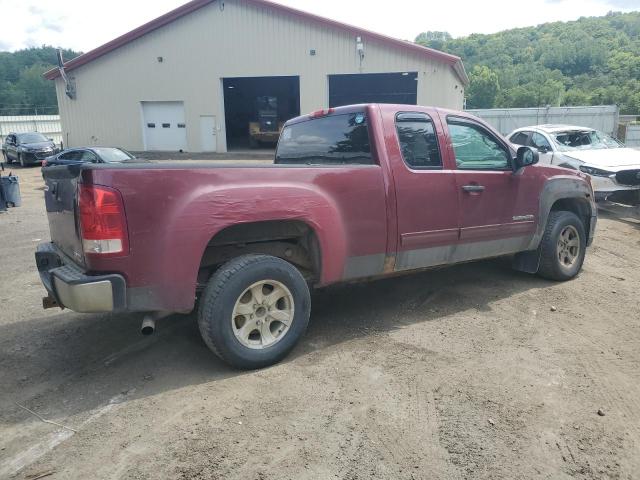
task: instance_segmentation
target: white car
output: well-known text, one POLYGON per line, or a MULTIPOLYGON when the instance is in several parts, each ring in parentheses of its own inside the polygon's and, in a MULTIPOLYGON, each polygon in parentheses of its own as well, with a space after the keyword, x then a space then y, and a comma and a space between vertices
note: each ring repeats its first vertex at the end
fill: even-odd
POLYGON ((607 199, 624 203, 637 203, 640 199, 640 151, 627 147, 611 136, 590 128, 565 125, 540 125, 520 128, 508 135, 509 141, 517 147, 524 145, 536 148, 539 152, 540 163, 545 163, 581 171, 590 175, 597 200, 607 199))

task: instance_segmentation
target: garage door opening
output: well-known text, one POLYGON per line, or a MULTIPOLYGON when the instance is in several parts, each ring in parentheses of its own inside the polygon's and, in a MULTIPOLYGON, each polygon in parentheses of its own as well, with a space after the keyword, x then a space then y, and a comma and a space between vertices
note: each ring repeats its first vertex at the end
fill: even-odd
POLYGON ((403 72, 398 73, 352 74, 329 75, 329 107, 335 107, 353 104, 370 103, 417 104, 417 94, 418 72, 403 72))
POLYGON ((282 77, 249 77, 223 78, 224 101, 227 148, 231 150, 241 150, 251 148, 274 149, 278 138, 279 130, 284 122, 300 114, 300 99, 299 76, 284 76, 282 77))
POLYGON ((143 134, 145 150, 166 151, 183 151, 187 149, 187 141, 185 117, 184 104, 180 101, 141 101, 143 120, 143 134))

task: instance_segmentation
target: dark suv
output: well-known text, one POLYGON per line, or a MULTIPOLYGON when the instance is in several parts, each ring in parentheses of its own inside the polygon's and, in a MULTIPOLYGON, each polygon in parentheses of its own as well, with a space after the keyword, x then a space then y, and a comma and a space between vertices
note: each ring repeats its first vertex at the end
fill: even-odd
POLYGON ((29 133, 11 133, 6 137, 2 147, 2 152, 7 165, 17 161, 23 167, 30 165, 40 165, 45 158, 59 152, 55 144, 52 140, 37 132, 31 132, 29 133))

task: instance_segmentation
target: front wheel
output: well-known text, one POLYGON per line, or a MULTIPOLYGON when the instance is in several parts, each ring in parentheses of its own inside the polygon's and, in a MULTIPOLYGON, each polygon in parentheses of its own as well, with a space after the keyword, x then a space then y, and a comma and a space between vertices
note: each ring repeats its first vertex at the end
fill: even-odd
POLYGON ((542 277, 558 281, 565 281, 574 278, 581 270, 584 260, 586 249, 586 237, 584 224, 576 214, 566 211, 552 211, 549 216, 544 235, 539 247, 540 253, 540 263, 538 273, 542 277))
POLYGON ((223 360, 236 368, 253 369, 265 367, 278 362, 290 352, 306 330, 310 314, 310 293, 306 281, 294 266, 280 258, 264 255, 245 255, 230 261, 217 270, 209 281, 200 301, 198 312, 198 323, 201 334, 208 347, 223 360))

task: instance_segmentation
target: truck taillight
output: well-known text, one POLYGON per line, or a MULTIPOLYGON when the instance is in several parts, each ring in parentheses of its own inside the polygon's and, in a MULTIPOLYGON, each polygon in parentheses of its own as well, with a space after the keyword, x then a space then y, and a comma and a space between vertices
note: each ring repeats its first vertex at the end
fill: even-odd
POLYGON ((128 253, 128 233, 123 203, 120 193, 116 190, 102 186, 80 184, 78 188, 78 208, 80 220, 80 226, 83 250, 87 254, 106 256, 120 255, 128 253))

